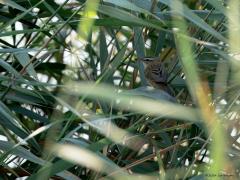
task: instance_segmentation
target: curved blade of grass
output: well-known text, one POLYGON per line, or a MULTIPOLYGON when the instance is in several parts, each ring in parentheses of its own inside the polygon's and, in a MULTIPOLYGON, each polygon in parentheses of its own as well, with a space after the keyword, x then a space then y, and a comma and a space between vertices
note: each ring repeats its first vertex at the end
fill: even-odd
POLYGON ((14 18, 5 24, 3 24, 0 28, 1 29, 0 32, 2 32, 6 27, 10 26, 21 19, 22 18, 28 14, 34 9, 32 8, 35 8, 43 2, 45 0, 42 0, 40 1, 30 8, 14 18))
MULTIPOLYGON (((83 102, 82 104, 81 102, 76 105, 76 107, 73 107, 69 104, 60 98, 56 97, 56 99, 59 103, 63 105, 71 111, 76 115, 82 119, 85 123, 93 128, 98 132, 102 134, 107 137, 113 141, 117 143, 123 144, 123 145, 135 150, 137 150, 135 146, 132 146, 127 139, 131 139, 132 134, 118 127, 113 123, 109 120, 106 120, 106 118, 102 118, 102 117, 95 114, 90 111, 87 112, 87 115, 85 111, 82 111, 81 107, 83 106, 83 102), (97 117, 97 121, 96 119, 97 117)), ((142 140, 142 139, 137 137, 136 140, 137 142, 137 139, 140 143, 142 140)))
POLYGON ((165 40, 166 32, 162 31, 161 31, 158 33, 158 37, 155 51, 154 55, 157 56, 159 56, 163 47, 165 40))
MULTIPOLYGON (((31 90, 30 90, 22 88, 15 87, 17 88, 12 89, 7 93, 5 97, 10 100, 16 102, 24 103, 28 104, 37 105, 45 105, 52 104, 53 102, 53 98, 50 97, 45 94, 37 94, 39 93, 31 90), (47 97, 44 97, 45 96, 47 97)), ((0 96, 4 94, 3 92, 0 92, 0 96)))
POLYGON ((229 9, 227 15, 228 13, 228 19, 231 20, 232 18, 232 21, 229 21, 229 38, 230 52, 233 53, 239 53, 240 49, 240 42, 239 38, 237 38, 239 35, 240 30, 239 29, 239 23, 240 19, 239 14, 240 16, 239 9, 240 11, 239 5, 240 5, 239 1, 230 0, 229 3, 229 9))
POLYGON ((161 100, 159 101, 163 100, 173 102, 177 102, 175 98, 170 95, 166 92, 160 89, 155 89, 149 86, 145 86, 141 87, 134 89, 126 91, 124 94, 131 96, 142 96, 151 98, 157 100, 161 100))
POLYGON ((23 48, 3 48, 5 49, 0 49, 0 53, 21 53, 34 52, 39 50, 37 49, 23 48))
MULTIPOLYGON (((21 84, 26 84, 31 86, 44 87, 60 87, 65 85, 52 84, 50 83, 45 83, 37 81, 32 80, 28 80, 21 78, 23 79, 17 79, 22 77, 17 76, 16 80, 15 78, 14 81, 17 85, 18 83, 21 84)), ((8 77, 0 74, 0 80, 3 81, 10 81, 13 79, 10 77, 8 77)), ((0 61, 1 63, 1 59, 0 61)))
POLYGON ((101 81, 105 82, 110 80, 108 79, 112 76, 118 67, 122 62, 124 58, 125 53, 127 49, 128 41, 116 55, 112 61, 109 65, 108 67, 97 81, 98 84, 101 81))
MULTIPOLYGON (((6 70, 11 74, 12 74, 16 77, 17 77, 22 80, 24 80, 20 73, 19 73, 9 64, 5 61, 1 59, 0 60, 0 66, 2 67, 6 70)), ((11 80, 10 78, 9 80, 11 80)))
POLYGON ((0 101, 0 112, 2 119, 4 116, 4 120, 5 118, 8 122, 9 123, 19 128, 21 128, 19 122, 21 121, 17 120, 17 118, 8 108, 5 104, 0 101))
POLYGON ((162 23, 164 24, 166 23, 157 16, 151 13, 151 12, 140 7, 139 7, 133 3, 126 0, 120 0, 122 1, 116 0, 104 0, 104 2, 112 3, 113 4, 126 9, 137 12, 142 13, 144 13, 157 19, 162 23))
MULTIPOLYGON (((6 105, 1 102, 0 103, 0 120, 1 125, 7 128, 23 139, 27 137, 29 135, 27 131, 20 126, 24 126, 16 116, 10 111, 6 105)), ((37 142, 33 139, 27 141, 37 148, 40 149, 40 148, 37 142)))
MULTIPOLYGON (((187 26, 184 20, 178 18, 173 21, 174 25, 178 28, 175 35, 177 46, 180 55, 181 63, 182 61, 184 71, 186 75, 187 82, 192 94, 200 108, 202 116, 208 130, 209 135, 213 140, 210 147, 210 152, 213 159, 213 164, 211 164, 210 169, 205 170, 210 174, 217 174, 224 169, 225 155, 225 150, 226 144, 224 131, 214 110, 214 107, 211 106, 211 102, 208 96, 210 95, 205 91, 209 87, 204 87, 200 81, 199 76, 197 72, 197 67, 193 56, 192 47, 190 43, 180 35, 177 33, 181 30, 182 34, 187 34, 187 26)), ((174 1, 171 6, 174 10, 178 10, 185 11, 185 8, 180 4, 174 1)), ((189 174, 186 174, 186 178, 187 176, 189 174)))
POLYGON ((106 39, 105 29, 104 28, 100 28, 100 36, 99 34, 100 42, 99 44, 100 48, 99 46, 100 50, 100 63, 101 71, 103 71, 103 70, 106 65, 105 63, 107 62, 107 59, 109 55, 108 54, 107 44, 106 39))
POLYGON ((213 0, 215 1, 211 0, 206 0, 206 2, 207 2, 213 6, 213 7, 224 15, 226 16, 227 9, 223 6, 223 3, 225 3, 221 0, 213 0))
POLYGON ((27 9, 26 9, 13 1, 9 0, 0 0, 0 3, 3 4, 4 4, 13 8, 17 9, 21 11, 27 11, 27 9))
POLYGON ((34 32, 37 32, 50 31, 50 28, 45 28, 47 29, 29 29, 21 30, 11 31, 0 33, 0 37, 12 36, 22 34, 30 34, 34 32))
POLYGON ((191 10, 180 1, 176 0, 161 0, 159 1, 166 5, 174 9, 174 13, 175 12, 179 14, 187 19, 213 36, 220 40, 224 42, 227 42, 227 39, 214 29, 209 25, 202 19, 192 12, 191 11, 191 10))
POLYGON ((126 11, 116 8, 109 6, 103 5, 99 5, 99 7, 98 11, 103 14, 105 14, 111 17, 113 17, 120 20, 137 24, 144 26, 150 27, 158 29, 160 29, 164 30, 159 22, 153 23, 150 22, 146 20, 144 20, 126 11))
MULTIPOLYGON (((134 47, 136 51, 138 59, 139 58, 145 57, 145 46, 143 37, 142 33, 142 29, 138 27, 134 27, 134 47)), ((143 62, 139 61, 137 61, 138 67, 139 68, 139 72, 141 80, 141 84, 144 86, 148 85, 147 84, 147 81, 144 74, 144 69, 143 62)))
MULTIPOLYGON (((55 162, 54 162, 48 166, 43 166, 38 172, 34 174, 29 177, 29 180, 34 180, 38 177, 43 177, 43 175, 47 175, 48 177, 48 178, 58 173, 64 171, 62 170, 68 169, 74 166, 75 164, 62 159, 55 162)), ((111 143, 111 141, 110 141, 105 138, 89 145, 89 147, 87 147, 89 150, 98 152, 99 151, 103 149, 103 148, 111 143)))
POLYGON ((30 118, 30 119, 34 119, 39 121, 45 124, 49 123, 49 119, 45 117, 40 115, 41 114, 38 114, 35 112, 19 106, 15 106, 11 107, 10 105, 10 109, 17 113, 21 114, 30 118))
POLYGON ((62 158, 71 162, 76 163, 82 166, 87 167, 96 171, 99 171, 107 174, 111 177, 115 179, 128 179, 135 180, 139 179, 148 180, 156 178, 156 176, 151 176, 139 174, 134 175, 130 175, 124 168, 121 168, 114 163, 110 160, 101 154, 99 153, 94 153, 86 149, 81 147, 68 144, 62 145, 58 144, 54 147, 53 151, 58 157, 62 158), (81 154, 81 156, 78 155, 81 154))
POLYGON ((96 11, 97 11, 98 6, 99 2, 99 0, 90 0, 92 1, 87 1, 85 9, 83 15, 83 21, 79 24, 78 29, 78 36, 86 40, 87 40, 89 34, 94 23, 94 19, 89 20, 89 19, 88 20, 88 21, 84 18, 92 18, 96 17, 97 15, 96 11))
POLYGON ((59 157, 69 161, 75 163, 85 166, 86 166, 97 171, 105 172, 106 173, 110 173, 114 171, 119 171, 125 174, 118 166, 108 159, 99 153, 94 153, 90 151, 85 148, 78 146, 67 144, 63 145, 57 144, 59 145, 55 145, 53 152, 59 157), (81 154, 81 156, 76 155, 78 154, 81 154))
POLYGON ((16 58, 23 67, 24 67, 28 64, 29 64, 26 69, 26 70, 28 74, 36 79, 37 79, 37 74, 32 63, 30 61, 29 55, 26 53, 14 53, 14 54, 16 58))
MULTIPOLYGON (((38 157, 33 154, 28 150, 23 147, 19 146, 20 147, 15 148, 11 153, 15 155, 24 159, 26 159, 34 163, 41 165, 46 165, 47 162, 44 160, 38 157)), ((3 151, 8 151, 13 148, 14 144, 10 142, 0 140, 0 149, 3 151)))
MULTIPOLYGON (((191 12, 195 14, 199 17, 203 19, 204 19, 207 15, 209 20, 218 20, 218 21, 223 19, 225 15, 220 12, 215 11, 213 12, 209 10, 191 10, 191 12)), ((172 12, 173 11, 162 11, 164 12, 159 11, 161 12, 156 12, 156 14, 162 18, 162 19, 166 21, 170 21, 171 20, 172 12)))
POLYGON ((155 115, 163 115, 169 117, 183 120, 188 121, 193 121, 197 122, 199 117, 198 118, 197 110, 190 108, 185 107, 178 104, 171 103, 166 101, 159 101, 161 100, 156 101, 151 99, 140 97, 130 96, 124 95, 124 90, 122 94, 116 91, 122 91, 107 85, 98 85, 91 83, 69 83, 67 87, 63 89, 65 90, 63 91, 67 90, 68 93, 71 93, 81 95, 86 95, 90 97, 97 97, 107 101, 110 102, 114 101, 116 104, 116 106, 134 111, 138 111, 144 113, 155 115))

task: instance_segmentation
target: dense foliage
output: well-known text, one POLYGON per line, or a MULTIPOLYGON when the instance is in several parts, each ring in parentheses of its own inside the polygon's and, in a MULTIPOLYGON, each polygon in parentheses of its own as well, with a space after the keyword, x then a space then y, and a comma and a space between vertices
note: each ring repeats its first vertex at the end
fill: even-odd
POLYGON ((6 0, 0 2, 0 99, 0 143, 1 157, 0 176, 4 179, 12 179, 23 177, 34 179, 128 179, 201 179, 211 177, 239 178, 239 153, 240 143, 239 139, 240 53, 239 25, 240 19, 240 1, 208 0, 98 0, 69 0, 48 1, 42 0, 6 0), (168 83, 172 96, 160 90, 148 88, 143 65, 137 58, 146 56, 159 57, 163 61, 168 72, 168 83))

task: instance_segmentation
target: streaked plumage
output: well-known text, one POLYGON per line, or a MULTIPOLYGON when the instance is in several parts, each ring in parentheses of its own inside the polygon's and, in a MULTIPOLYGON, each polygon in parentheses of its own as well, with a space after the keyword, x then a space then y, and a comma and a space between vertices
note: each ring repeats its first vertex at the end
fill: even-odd
POLYGON ((164 90, 170 94, 170 91, 167 85, 167 82, 168 74, 164 66, 164 65, 158 57, 153 58, 147 57, 143 58, 138 59, 141 60, 144 64, 145 71, 144 69, 145 76, 149 84, 155 88, 164 90))

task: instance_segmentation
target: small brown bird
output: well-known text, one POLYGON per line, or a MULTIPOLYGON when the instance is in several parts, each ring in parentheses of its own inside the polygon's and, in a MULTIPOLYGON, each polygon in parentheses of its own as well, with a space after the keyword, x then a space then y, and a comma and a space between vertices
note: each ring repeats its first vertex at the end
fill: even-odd
POLYGON ((163 62, 158 58, 160 57, 145 57, 143 58, 139 58, 144 64, 144 73, 147 80, 150 85, 157 89, 161 89, 165 91, 170 94, 172 93, 167 85, 167 82, 168 74, 165 68, 163 62))

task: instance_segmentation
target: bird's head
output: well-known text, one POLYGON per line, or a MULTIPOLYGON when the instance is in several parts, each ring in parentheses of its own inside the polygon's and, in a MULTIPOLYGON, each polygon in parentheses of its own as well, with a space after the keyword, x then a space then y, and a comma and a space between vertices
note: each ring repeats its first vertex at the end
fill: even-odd
POLYGON ((138 58, 139 61, 143 62, 144 68, 144 69, 149 65, 157 61, 160 61, 160 58, 158 57, 141 57, 143 58, 138 58))
POLYGON ((139 60, 146 64, 150 64, 156 61, 159 61, 160 60, 159 57, 144 57, 142 58, 138 58, 139 60))

